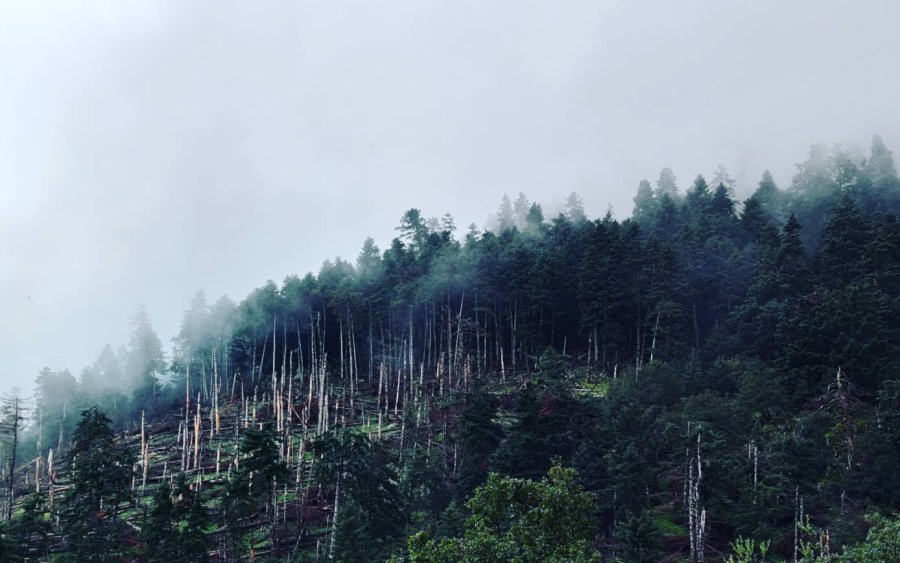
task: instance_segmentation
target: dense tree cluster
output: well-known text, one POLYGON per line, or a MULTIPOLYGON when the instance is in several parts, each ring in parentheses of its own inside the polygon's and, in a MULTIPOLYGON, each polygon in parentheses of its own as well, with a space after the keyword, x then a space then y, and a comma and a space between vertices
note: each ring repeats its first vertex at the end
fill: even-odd
POLYGON ((428 219, 416 208, 405 212, 390 247, 382 252, 369 238, 355 262, 327 260, 318 273, 265 284, 237 305, 224 298, 212 305, 198 292, 186 312, 168 364, 146 313, 139 310, 127 348, 107 348, 77 379, 67 371, 41 371, 22 459, 37 459, 18 473, 40 482, 3 533, 28 553, 67 552, 80 561, 94 553, 162 560, 251 557, 429 561, 584 560, 606 557, 649 562, 671 553, 700 562, 718 552, 738 558, 825 559, 842 554, 896 549, 894 520, 872 514, 896 512, 900 502, 900 186, 891 154, 876 136, 868 159, 855 160, 842 150, 814 147, 788 188, 781 191, 767 171, 748 200, 735 201, 735 182, 721 166, 708 180, 698 175, 683 192, 672 169, 664 168, 655 184, 639 182, 632 219, 587 219, 579 195, 569 195, 564 212, 549 220, 524 194, 504 199, 487 232, 473 227, 460 238, 451 217, 428 219), (69 488, 54 505, 54 482, 69 488), (50 475, 53 456, 63 463, 60 476, 50 475))

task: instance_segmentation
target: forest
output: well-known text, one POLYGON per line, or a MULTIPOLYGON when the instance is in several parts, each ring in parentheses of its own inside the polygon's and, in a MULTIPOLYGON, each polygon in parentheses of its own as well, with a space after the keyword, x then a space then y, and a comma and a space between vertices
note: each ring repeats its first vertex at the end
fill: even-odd
POLYGON ((502 200, 487 229, 457 230, 451 215, 432 219, 415 207, 402 214, 395 237, 384 251, 368 238, 355 261, 326 260, 318 272, 267 282, 240 301, 209 300, 201 290, 188 305, 168 355, 143 308, 134 313, 132 333, 123 346, 107 345, 80 373, 46 368, 37 374, 34 397, 11 392, 0 406, 0 561, 342 561, 441 562, 648 561, 899 561, 900 547, 900 183, 890 149, 876 136, 865 156, 836 147, 813 146, 788 186, 778 187, 768 171, 742 203, 725 168, 680 184, 670 168, 638 185, 631 218, 588 218, 577 193, 570 194, 564 211, 552 218, 523 194, 502 200))

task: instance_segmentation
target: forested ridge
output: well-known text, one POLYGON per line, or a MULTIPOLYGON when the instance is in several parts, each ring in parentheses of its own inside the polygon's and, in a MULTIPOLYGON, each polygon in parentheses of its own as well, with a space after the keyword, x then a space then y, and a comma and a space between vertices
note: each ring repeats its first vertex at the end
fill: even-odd
POLYGON ((552 218, 524 196, 504 198, 488 230, 458 231, 451 216, 431 220, 415 207, 403 214, 394 239, 383 252, 368 238, 354 264, 339 258, 324 263, 319 273, 268 282, 237 304, 224 297, 212 303, 199 291, 186 310, 168 358, 145 310, 138 310, 127 346, 104 348, 93 365, 76 374, 46 369, 38 374, 34 399, 6 396, 0 416, 0 561, 86 561, 883 561, 900 560, 900 187, 891 153, 877 136, 865 157, 815 145, 784 190, 765 172, 752 196, 739 204, 725 169, 681 187, 672 169, 663 169, 655 183, 640 181, 631 219, 587 218, 577 193, 568 198, 565 211, 552 218))

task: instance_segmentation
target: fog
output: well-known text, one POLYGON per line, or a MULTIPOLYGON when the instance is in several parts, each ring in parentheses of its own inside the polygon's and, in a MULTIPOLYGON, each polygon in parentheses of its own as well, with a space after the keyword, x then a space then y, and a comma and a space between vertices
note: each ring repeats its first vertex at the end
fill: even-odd
POLYGON ((168 345, 195 290, 203 288, 212 302, 223 293, 237 300, 266 281, 313 270, 337 254, 353 260, 368 235, 385 249, 404 210, 418 206, 428 217, 451 213, 462 231, 472 221, 482 226, 506 192, 554 207, 575 189, 592 217, 611 209, 618 218, 628 217, 638 182, 671 166, 683 187, 722 163, 738 182, 737 195, 746 197, 767 167, 784 188, 812 143, 868 145, 873 134, 880 133, 891 150, 900 151, 900 74, 896 71, 898 4, 883 2, 521 2, 279 2, 167 1, 157 2, 0 0, 0 366, 0 392, 16 385, 28 390, 41 367, 80 369, 94 361, 106 343, 127 343, 133 310, 144 304, 162 341, 168 345))

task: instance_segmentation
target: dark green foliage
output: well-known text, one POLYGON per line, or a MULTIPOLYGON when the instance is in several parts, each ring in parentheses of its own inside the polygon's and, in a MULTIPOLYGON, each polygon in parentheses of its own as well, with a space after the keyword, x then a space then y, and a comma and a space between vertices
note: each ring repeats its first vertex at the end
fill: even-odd
POLYGON ((525 218, 525 228, 527 232, 537 232, 543 227, 544 221, 544 215, 541 206, 536 203, 532 203, 525 218))
POLYGON ((211 540, 206 534, 206 529, 211 522, 203 503, 182 472, 175 479, 174 491, 165 480, 154 494, 153 503, 142 528, 142 536, 148 561, 155 562, 184 561, 207 561, 211 540))
POLYGON ((31 493, 24 501, 21 506, 21 511, 11 520, 5 523, 5 527, 0 528, 0 535, 4 536, 0 541, 0 561, 18 562, 48 557, 51 535, 53 531, 47 496, 42 493, 31 493))
POLYGON ((534 481, 490 475, 486 483, 478 488, 467 504, 471 514, 466 523, 465 531, 461 537, 429 540, 423 532, 409 538, 408 555, 404 560, 412 562, 486 561, 495 562, 509 561, 528 562, 586 562, 599 560, 599 555, 591 546, 595 525, 591 509, 592 497, 578 485, 576 471, 556 466, 551 469, 548 477, 540 481, 534 481))
POLYGON ((619 522, 616 527, 616 540, 620 546, 622 556, 628 561, 632 561, 636 563, 647 563, 659 560, 660 551, 659 532, 656 528, 649 511, 645 510, 638 515, 629 513, 626 518, 619 522))
POLYGON ((240 448, 242 458, 240 472, 266 483, 274 481, 283 482, 288 476, 288 471, 279 453, 279 447, 277 435, 272 425, 268 423, 259 429, 249 428, 243 433, 240 448))
POLYGON ((654 213, 658 204, 651 186, 647 180, 642 180, 639 184, 637 192, 634 198, 634 209, 631 215, 636 219, 641 220, 654 213))
POLYGON ((507 475, 536 479, 547 473, 555 459, 570 462, 580 442, 590 433, 593 421, 586 405, 572 396, 569 383, 560 380, 566 373, 564 364, 559 356, 549 350, 543 354, 538 362, 539 373, 542 378, 518 392, 514 414, 515 422, 506 433, 505 439, 493 455, 491 465, 492 469, 507 475))
POLYGON ((656 194, 658 197, 667 196, 675 197, 678 193, 678 187, 676 181, 676 177, 673 171, 669 168, 663 168, 660 172, 656 185, 657 185, 657 190, 656 194))
POLYGON ((571 192, 566 201, 566 218, 573 223, 579 223, 586 220, 582 199, 577 192, 571 192))
POLYGON ((426 448, 417 447, 405 457, 399 485, 400 492, 406 503, 407 512, 413 516, 420 514, 426 516, 430 519, 436 519, 452 500, 452 491, 448 483, 448 477, 446 469, 437 449, 430 454, 426 448))
POLYGON ((823 247, 821 253, 821 271, 824 283, 830 287, 843 285, 853 282, 864 273, 862 261, 865 255, 865 248, 871 236, 868 222, 860 212, 855 201, 849 193, 845 193, 832 213, 825 230, 823 247))
POLYGON ((369 515, 350 497, 343 500, 340 507, 339 520, 335 531, 333 557, 334 561, 349 563, 360 561, 374 560, 374 554, 378 552, 378 543, 372 538, 369 515))
POLYGON ((266 424, 261 428, 249 428, 243 433, 239 448, 240 460, 238 468, 232 475, 226 487, 223 509, 225 520, 232 533, 239 534, 241 524, 255 517, 261 506, 272 501, 278 483, 284 483, 288 475, 287 467, 281 459, 276 434, 271 424, 266 424))
POLYGON ((153 497, 153 503, 143 525, 142 532, 142 539, 146 546, 147 557, 149 561, 168 561, 177 554, 178 540, 178 533, 174 522, 174 506, 172 502, 172 491, 167 481, 162 482, 153 497))
POLYGON ((156 333, 152 328, 149 317, 145 309, 141 308, 136 312, 133 322, 134 327, 129 344, 128 354, 125 368, 129 387, 132 391, 133 412, 139 414, 140 410, 152 411, 156 409, 160 383, 160 376, 166 369, 161 343, 156 333))
POLYGON ((465 406, 460 416, 460 433, 459 440, 462 450, 462 460, 460 466, 460 477, 457 490, 459 498, 464 499, 479 485, 483 482, 487 475, 490 457, 501 442, 502 430, 493 419, 496 414, 498 402, 494 396, 483 392, 474 392, 467 398, 465 406))
POLYGON ((896 561, 900 560, 900 519, 896 516, 890 518, 877 515, 873 515, 867 519, 873 525, 866 537, 865 541, 846 550, 841 554, 839 561, 852 563, 865 561, 880 562, 896 561))
POLYGON ((99 407, 92 407, 82 413, 82 418, 74 433, 68 456, 71 467, 71 486, 65 495, 60 515, 62 529, 70 552, 78 561, 110 561, 123 556, 127 552, 125 537, 129 529, 119 518, 119 506, 130 497, 131 474, 133 459, 132 453, 116 442, 110 420, 99 407))
POLYGON ((205 533, 212 522, 203 503, 203 499, 189 482, 184 473, 177 475, 173 494, 176 500, 174 504, 174 520, 178 523, 179 533, 178 546, 181 559, 199 562, 208 561, 208 553, 212 544, 211 538, 205 533))
POLYGON ((334 559, 341 561, 355 561, 354 555, 363 550, 373 558, 385 558, 399 539, 404 519, 402 509, 404 504, 397 485, 397 477, 388 460, 382 445, 371 441, 363 434, 350 430, 325 433, 313 442, 311 450, 317 459, 315 466, 315 477, 318 482, 332 486, 339 507, 337 516, 338 522, 333 539, 334 559), (340 522, 346 515, 351 519, 352 523, 340 522), (347 513, 342 505, 350 505, 347 513))

